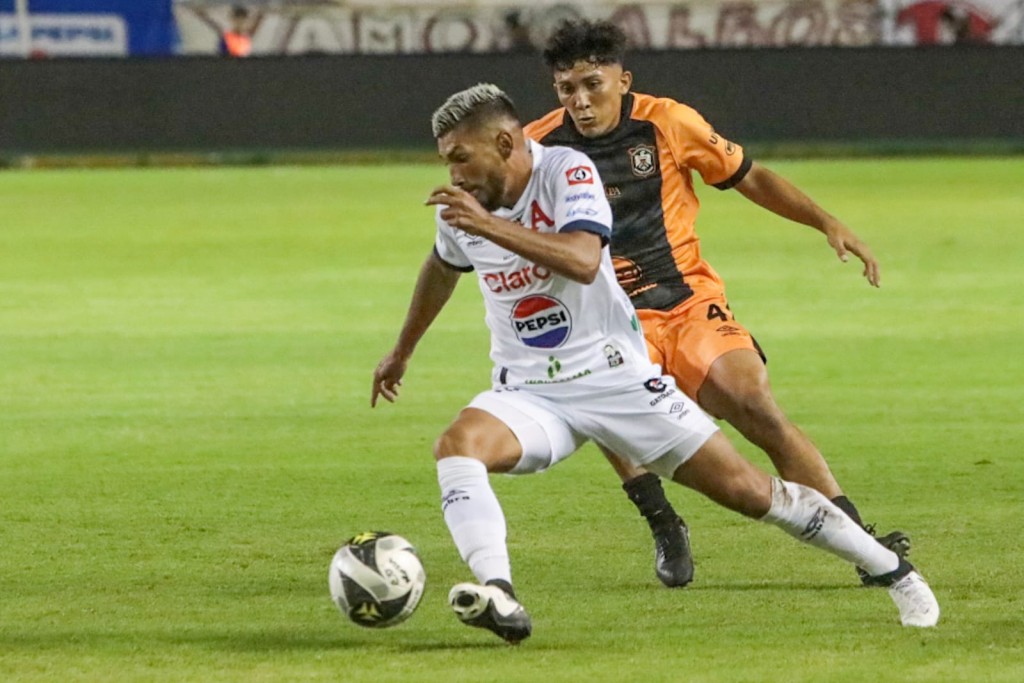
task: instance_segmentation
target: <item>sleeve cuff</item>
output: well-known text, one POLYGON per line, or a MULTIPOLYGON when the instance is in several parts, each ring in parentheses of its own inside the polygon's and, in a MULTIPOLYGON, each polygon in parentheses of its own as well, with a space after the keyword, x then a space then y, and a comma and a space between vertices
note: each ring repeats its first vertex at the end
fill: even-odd
POLYGON ((745 156, 740 166, 737 170, 731 177, 724 181, 712 186, 720 190, 727 190, 732 188, 743 180, 752 167, 752 159, 745 156))
POLYGON ((602 246, 608 245, 610 239, 611 231, 609 227, 595 221, 579 220, 565 224, 558 232, 565 233, 580 231, 590 232, 599 236, 602 242, 602 246))
POLYGON ((459 272, 466 273, 473 271, 474 269, 473 265, 465 266, 459 266, 446 261, 439 253, 435 244, 433 251, 433 255, 440 263, 448 268, 459 272))

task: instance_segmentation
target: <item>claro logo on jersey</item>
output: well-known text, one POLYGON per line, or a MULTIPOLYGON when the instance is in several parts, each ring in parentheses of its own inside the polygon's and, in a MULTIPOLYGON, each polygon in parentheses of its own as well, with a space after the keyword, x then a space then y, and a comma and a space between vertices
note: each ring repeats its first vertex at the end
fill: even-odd
POLYGON ((512 307, 511 322, 518 339, 528 347, 549 349, 561 346, 569 336, 572 326, 571 316, 567 307, 560 301, 552 297, 540 295, 534 295, 520 300, 512 307))
POLYGON ((588 184, 593 184, 594 180, 593 170, 587 166, 577 166, 566 171, 567 180, 569 185, 588 184))
POLYGON ((550 270, 535 264, 531 264, 519 270, 508 272, 488 273, 483 276, 483 280, 489 289, 495 293, 507 292, 523 288, 535 282, 549 279, 552 274, 550 270))

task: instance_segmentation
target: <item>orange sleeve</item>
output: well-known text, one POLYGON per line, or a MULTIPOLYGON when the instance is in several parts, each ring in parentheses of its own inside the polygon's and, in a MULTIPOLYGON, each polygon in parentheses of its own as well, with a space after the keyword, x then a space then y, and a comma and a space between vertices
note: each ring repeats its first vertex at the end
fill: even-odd
POLYGON ((651 119, 666 138, 676 164, 681 170, 692 169, 698 172, 706 184, 725 189, 738 182, 749 168, 742 147, 716 133, 710 124, 694 109, 669 99, 656 99, 651 104, 651 119))
POLYGON ((537 142, 541 142, 546 136, 561 125, 564 119, 565 112, 565 108, 559 108, 536 120, 524 126, 524 134, 529 138, 537 142))

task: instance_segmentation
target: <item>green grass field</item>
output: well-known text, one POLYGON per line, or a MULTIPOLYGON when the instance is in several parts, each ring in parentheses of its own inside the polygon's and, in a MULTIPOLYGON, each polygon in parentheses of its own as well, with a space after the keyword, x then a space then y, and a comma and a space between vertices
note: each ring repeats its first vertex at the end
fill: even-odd
MULTIPOLYGON (((1024 618, 1021 507, 1024 496, 1024 288, 1024 164, 1020 158, 771 162, 862 235, 883 262, 883 287, 872 291, 854 263, 840 264, 817 233, 772 217, 734 194, 704 188, 703 251, 726 278, 734 311, 766 347, 775 391, 786 410, 818 443, 866 520, 912 533, 915 559, 943 604, 943 620, 933 631, 903 629, 885 591, 858 588, 852 569, 772 528, 742 519, 676 486, 668 492, 691 524, 698 580, 687 590, 665 590, 654 579, 647 529, 592 446, 546 475, 493 480, 507 514, 517 589, 534 617, 534 637, 517 649, 457 622, 444 603, 450 585, 468 578, 441 518, 430 444, 447 422, 488 380, 487 338, 476 284, 467 278, 414 357, 399 404, 369 409, 370 372, 398 333, 419 263, 432 247, 433 219, 421 201, 446 175, 441 166, 8 172, 0 176, 0 681, 782 681, 1024 681, 1024 618), (348 536, 368 528, 397 531, 416 543, 428 571, 427 594, 412 620, 392 630, 368 632, 344 621, 328 598, 326 572, 333 550, 348 536)), ((743 452, 762 465, 764 456, 742 443, 743 452)))

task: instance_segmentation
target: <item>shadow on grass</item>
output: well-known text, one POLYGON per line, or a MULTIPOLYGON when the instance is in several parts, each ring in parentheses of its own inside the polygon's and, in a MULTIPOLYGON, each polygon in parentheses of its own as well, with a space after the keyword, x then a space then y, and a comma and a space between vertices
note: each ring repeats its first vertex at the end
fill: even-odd
POLYGON ((388 636, 368 633, 355 635, 320 632, 298 633, 282 629, 244 632, 209 629, 187 629, 186 633, 94 631, 57 631, 46 633, 0 633, 0 651, 31 650, 59 650, 132 651, 170 646, 196 647, 222 652, 306 652, 357 649, 391 653, 508 649, 508 645, 481 632, 481 640, 468 642, 414 632, 389 632, 388 636))
POLYGON ((838 584, 795 582, 782 580, 751 583, 727 582, 691 585, 678 592, 701 592, 766 591, 812 591, 821 592, 844 591, 869 591, 877 589, 866 588, 853 577, 849 584, 838 584))
POLYGON ((455 650, 505 648, 509 646, 493 638, 476 642, 463 642, 453 639, 408 632, 401 633, 389 632, 388 636, 372 634, 354 636, 320 633, 298 634, 281 630, 243 633, 194 632, 184 636, 177 636, 167 639, 170 643, 197 646, 220 651, 254 652, 277 651, 281 652, 296 651, 323 651, 353 649, 362 649, 386 652, 421 652, 455 650))

